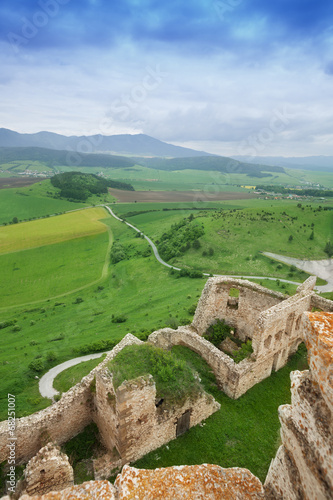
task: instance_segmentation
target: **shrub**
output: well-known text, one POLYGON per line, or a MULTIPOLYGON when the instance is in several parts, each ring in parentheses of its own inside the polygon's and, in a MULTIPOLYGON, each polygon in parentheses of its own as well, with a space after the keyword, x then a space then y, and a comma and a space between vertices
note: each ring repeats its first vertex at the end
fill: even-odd
POLYGON ((127 318, 125 315, 121 315, 117 316, 112 315, 111 322, 114 323, 121 323, 126 322, 127 318))
POLYGON ((250 356, 253 352, 252 345, 252 341, 248 339, 246 343, 242 343, 241 348, 241 349, 237 351, 233 351, 232 356, 232 357, 236 363, 238 363, 244 359, 250 356))
POLYGON ((83 301, 82 297, 77 297, 75 301, 74 300, 73 304, 78 304, 83 302, 83 301))
POLYGON ((38 359, 36 359, 30 362, 29 366, 28 364, 29 369, 33 370, 34 371, 39 372, 43 371, 44 367, 44 363, 42 359, 40 358, 38 359))
POLYGON ((113 375, 114 388, 118 388, 125 380, 131 380, 149 374, 153 376, 156 386, 156 397, 166 399, 166 402, 179 402, 188 397, 193 396, 202 390, 200 384, 188 364, 183 360, 178 359, 173 353, 147 344, 133 345, 125 347, 113 360, 109 362, 108 366, 113 375))
POLYGON ((226 324, 224 320, 220 320, 218 319, 215 324, 213 324, 207 329, 206 333, 203 337, 217 347, 221 344, 221 342, 227 338, 227 337, 231 337, 231 328, 230 326, 226 324))
POLYGON ((52 362, 56 360, 57 358, 57 356, 55 352, 53 351, 49 351, 47 354, 46 358, 48 362, 52 362))

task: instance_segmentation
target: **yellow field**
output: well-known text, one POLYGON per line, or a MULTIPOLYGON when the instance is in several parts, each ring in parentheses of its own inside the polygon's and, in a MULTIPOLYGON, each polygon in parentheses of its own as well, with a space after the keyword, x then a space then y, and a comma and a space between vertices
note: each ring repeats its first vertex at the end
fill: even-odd
POLYGON ((73 212, 61 215, 29 222, 20 223, 2 227, 0 229, 0 254, 3 254, 57 243, 73 239, 106 232, 108 227, 99 220, 108 217, 107 212, 101 207, 97 207, 73 212))

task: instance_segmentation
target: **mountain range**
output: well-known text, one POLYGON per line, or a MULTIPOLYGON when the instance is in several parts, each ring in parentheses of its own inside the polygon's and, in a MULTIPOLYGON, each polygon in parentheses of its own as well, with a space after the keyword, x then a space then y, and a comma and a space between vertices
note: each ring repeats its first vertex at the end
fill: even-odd
POLYGON ((128 155, 154 157, 188 157, 209 156, 209 153, 203 152, 166 143, 144 134, 138 134, 132 135, 128 134, 105 136, 100 134, 88 136, 66 136, 54 133, 44 131, 32 134, 22 134, 4 128, 0 128, 0 147, 35 147, 58 150, 69 151, 73 151, 79 153, 107 153, 123 155, 128 155))

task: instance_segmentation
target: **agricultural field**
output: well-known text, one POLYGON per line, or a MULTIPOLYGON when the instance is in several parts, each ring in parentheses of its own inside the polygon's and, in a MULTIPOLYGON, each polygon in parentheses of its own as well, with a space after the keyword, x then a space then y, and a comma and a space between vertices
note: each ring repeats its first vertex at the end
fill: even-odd
POLYGON ((62 215, 25 223, 21 223, 0 227, 0 266, 2 278, 0 286, 1 300, 1 309, 8 307, 14 307, 21 304, 30 304, 53 297, 60 296, 89 285, 98 281, 106 276, 111 242, 111 232, 106 224, 101 221, 109 216, 104 208, 94 208, 69 213, 62 215))
MULTIPOLYGON (((50 180, 44 180, 25 187, 17 187, 9 189, 0 189, 0 224, 9 224, 15 216, 19 221, 25 221, 41 217, 62 213, 66 211, 73 210, 103 203, 111 203, 114 199, 108 194, 101 197, 95 196, 90 197, 86 203, 80 202, 72 202, 65 199, 58 199, 51 197, 56 195, 57 190, 52 186, 50 180)), ((23 179, 19 178, 20 182, 23 179)))
MULTIPOLYGON (((159 264, 152 254, 147 242, 126 225, 109 216, 103 208, 97 207, 0 228, 0 268, 6 287, 1 289, 0 334, 7 339, 0 348, 0 400, 6 400, 8 391, 16 394, 17 417, 30 414, 49 405, 51 401, 41 397, 38 390, 38 377, 57 364, 84 354, 108 350, 129 332, 144 340, 151 331, 167 326, 174 327, 190 323, 207 278, 182 277, 159 264)), ((214 273, 240 274, 281 277, 295 281, 303 281, 307 275, 263 256, 260 251, 270 251, 287 255, 325 258, 323 249, 327 239, 332 238, 333 212, 309 203, 299 206, 293 201, 242 199, 208 202, 116 203, 110 196, 108 203, 117 214, 139 228, 156 243, 185 217, 190 223, 204 228, 199 248, 191 247, 169 261, 179 267, 214 273)), ((279 444, 278 405, 290 402, 290 369, 304 369, 304 353, 297 354, 287 366, 234 402, 218 391, 211 373, 193 353, 179 347, 178 354, 189 360, 198 371, 206 387, 223 406, 223 410, 209 418, 205 424, 192 429, 185 435, 138 461, 138 467, 157 467, 187 463, 214 462, 222 465, 246 467, 263 479, 279 444)), ((11 220, 19 211, 16 202, 25 198, 33 200, 35 218, 46 214, 45 205, 47 201, 69 204, 70 209, 87 206, 46 197, 46 192, 51 189, 49 180, 24 188, 2 191, 12 202, 12 211, 7 212, 11 220), (29 196, 16 194, 22 190, 29 196)), ((97 359, 68 370, 59 376, 55 386, 64 392, 95 366, 97 359)), ((259 279, 264 286, 290 294, 294 293, 296 286, 259 279)), ((324 208, 332 207, 332 203, 321 202, 324 208)), ((6 419, 6 413, 1 410, 0 419, 6 419)))

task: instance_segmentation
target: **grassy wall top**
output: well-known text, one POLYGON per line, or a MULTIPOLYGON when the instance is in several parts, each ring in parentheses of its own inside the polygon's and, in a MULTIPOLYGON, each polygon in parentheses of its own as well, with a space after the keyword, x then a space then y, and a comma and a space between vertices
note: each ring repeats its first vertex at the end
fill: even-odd
POLYGON ((113 374, 113 382, 116 390, 125 380, 131 380, 148 373, 153 376, 156 386, 156 397, 165 399, 167 403, 176 402, 180 402, 188 398, 195 397, 202 389, 201 385, 191 369, 185 360, 177 359, 174 354, 148 344, 141 345, 132 345, 125 348, 108 364, 108 367, 113 374))

